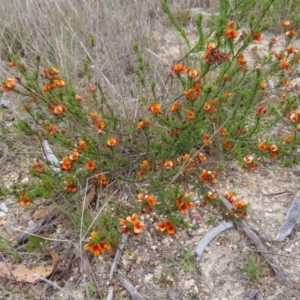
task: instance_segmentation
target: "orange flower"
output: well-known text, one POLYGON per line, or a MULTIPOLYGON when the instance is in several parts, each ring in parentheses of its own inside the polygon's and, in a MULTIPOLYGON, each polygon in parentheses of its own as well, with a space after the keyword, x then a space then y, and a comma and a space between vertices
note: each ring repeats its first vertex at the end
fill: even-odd
POLYGON ((283 143, 289 143, 293 141, 293 139, 294 139, 292 134, 291 133, 289 134, 285 137, 283 141, 285 142, 283 143))
POLYGON ((119 144, 119 139, 117 138, 109 138, 107 141, 107 146, 109 147, 113 147, 117 145, 118 142, 119 144))
POLYGON ((290 54, 296 54, 297 52, 296 48, 295 48, 290 45, 286 47, 286 51, 290 54))
POLYGON ((292 31, 287 31, 285 34, 286 37, 289 38, 296 36, 296 34, 297 34, 295 30, 290 30, 292 31))
POLYGON ((243 160, 248 164, 252 163, 254 161, 254 157, 250 155, 248 155, 244 157, 243 160))
POLYGON ((161 104, 157 103, 152 104, 149 108, 149 112, 150 110, 153 114, 158 115, 156 114, 161 114, 161 104))
POLYGON ((52 111, 55 115, 59 115, 64 113, 67 112, 67 108, 63 105, 58 105, 53 107, 53 111, 52 111))
POLYGON ((105 127, 105 124, 101 116, 96 116, 95 120, 94 125, 97 129, 99 134, 101 132, 102 132, 105 127))
POLYGON ((96 163, 93 161, 89 161, 85 163, 85 167, 89 170, 94 170, 96 167, 96 163))
POLYGON ((83 98, 81 96, 77 95, 76 94, 75 100, 80 102, 81 100, 82 102, 83 98))
POLYGON ((143 162, 139 165, 143 168, 148 168, 149 166, 149 162, 147 160, 143 160, 143 162))
POLYGON ((267 113, 267 109, 262 106, 259 106, 257 109, 256 115, 259 116, 261 116, 267 113))
POLYGON ((287 61, 281 61, 279 65, 280 68, 284 70, 289 71, 290 69, 290 63, 287 61))
POLYGON ((52 67, 49 68, 44 70, 43 69, 44 77, 44 78, 52 80, 53 79, 55 79, 59 72, 60 71, 52 67))
POLYGON ((29 206, 31 203, 31 202, 30 198, 25 195, 25 192, 22 192, 21 195, 21 199, 19 201, 20 204, 25 206, 29 206))
POLYGON ((227 98, 231 97, 232 93, 228 91, 226 91, 225 94, 226 98, 227 98))
POLYGON ((208 146, 212 144, 212 140, 210 138, 208 134, 203 134, 202 137, 203 141, 205 146, 208 146))
POLYGON ((234 201, 232 205, 237 208, 242 208, 247 206, 245 202, 243 201, 234 201))
POLYGON ((266 143, 262 142, 261 141, 258 145, 258 149, 262 151, 266 150, 268 147, 268 145, 266 143))
POLYGON ((195 114, 193 110, 191 109, 189 112, 188 110, 187 119, 191 120, 195 119, 195 114))
POLYGON ((185 195, 176 201, 176 205, 177 205, 181 213, 184 214, 188 211, 187 210, 194 208, 194 204, 192 202, 189 194, 187 194, 185 195))
POLYGON ((232 21, 228 21, 227 23, 227 27, 230 28, 235 29, 236 27, 236 22, 232 21))
POLYGON ((139 122, 137 126, 137 129, 145 129, 147 128, 151 125, 151 121, 150 120, 146 120, 146 121, 143 120, 139 122))
POLYGON ((291 28, 292 26, 291 22, 287 20, 285 20, 282 25, 282 27, 287 28, 291 28))
POLYGON ((199 98, 199 94, 202 90, 202 88, 200 87, 198 87, 197 90, 195 88, 191 88, 185 91, 184 90, 184 94, 187 100, 195 101, 196 100, 199 98))
POLYGON ((33 165, 34 168, 36 172, 40 173, 44 173, 45 172, 45 168, 42 163, 41 163, 37 161, 35 161, 33 165))
POLYGON ((140 233, 145 227, 145 226, 139 219, 138 215, 135 213, 131 216, 126 217, 126 219, 120 219, 120 224, 124 227, 121 229, 121 233, 125 233, 129 231, 133 231, 136 234, 140 233))
POLYGON ((224 136, 225 136, 229 135, 229 131, 228 133, 227 129, 223 128, 220 130, 220 134, 224 136))
POLYGON ((72 166, 72 162, 66 157, 63 157, 63 159, 60 163, 61 165, 61 169, 64 170, 70 170, 72 166))
POLYGON ((15 88, 15 80, 12 78, 7 78, 6 82, 2 82, 2 83, 1 87, 4 92, 8 92, 15 88))
POLYGON ((245 65, 246 64, 246 60, 244 55, 241 53, 237 56, 237 61, 239 65, 245 65))
POLYGON ((100 254, 105 252, 109 250, 112 247, 106 241, 102 239, 99 232, 94 231, 92 232, 91 233, 89 238, 88 236, 87 242, 88 240, 88 244, 84 245, 84 249, 89 251, 95 255, 96 256, 100 255, 100 254))
POLYGON ((278 151, 278 146, 273 144, 269 146, 268 145, 268 150, 272 152, 274 152, 278 151))
POLYGON ((237 38, 238 35, 236 30, 232 29, 233 28, 228 28, 225 32, 225 36, 230 39, 234 39, 237 38))
POLYGON ((290 83, 289 79, 285 78, 282 82, 283 85, 285 86, 289 86, 290 84, 290 83))
POLYGON ((198 158, 200 162, 201 163, 206 160, 207 160, 207 156, 201 152, 199 152, 198 157, 198 158))
POLYGON ((151 195, 147 195, 139 194, 138 197, 140 201, 147 201, 150 206, 155 206, 157 204, 157 200, 151 195))
POLYGON ((81 142, 80 140, 78 144, 81 151, 86 151, 87 147, 87 143, 85 141, 81 140, 81 142))
POLYGON ((214 51, 217 47, 217 46, 214 42, 210 42, 206 47, 209 52, 210 52, 214 51))
POLYGON ((68 190, 75 193, 77 191, 77 187, 76 184, 68 182, 67 182, 64 188, 64 190, 68 190))
POLYGON ((235 147, 233 146, 231 141, 229 140, 224 140, 223 145, 224 150, 229 151, 229 150, 233 150, 235 147))
POLYGON ((90 85, 90 83, 87 87, 89 92, 94 93, 96 91, 97 87, 93 85, 90 85))
POLYGON ((181 109, 183 105, 181 104, 183 103, 179 103, 177 104, 173 104, 170 109, 172 113, 173 112, 177 112, 180 108, 181 109))
POLYGON ((163 165, 167 168, 165 169, 170 169, 175 166, 175 162, 170 160, 162 160, 163 165))
POLYGON ((174 236, 176 230, 176 226, 172 224, 170 220, 165 220, 167 221, 158 223, 158 225, 157 230, 162 232, 165 231, 171 236, 174 236))
POLYGON ((294 112, 290 114, 290 118, 291 122, 296 123, 298 120, 298 114, 295 112, 294 112))
POLYGON ((100 183, 102 185, 107 185, 108 181, 107 177, 101 172, 100 172, 94 176, 98 181, 98 183, 100 183))
POLYGON ((185 66, 181 64, 176 64, 172 66, 171 65, 171 70, 175 73, 179 73, 184 70, 185 70, 185 66))
POLYGON ((252 34, 253 39, 257 41, 261 41, 262 37, 262 33, 255 31, 253 31, 252 34))
POLYGON ((210 183, 216 183, 218 182, 214 175, 212 171, 207 171, 205 168, 200 175, 199 173, 199 179, 203 181, 203 183, 207 184, 210 183))
POLYGON ((54 84, 58 87, 63 87, 65 85, 65 81, 63 79, 59 78, 58 78, 54 80, 54 84))
POLYGON ((264 90, 267 88, 267 83, 265 81, 261 81, 263 82, 260 82, 260 87, 263 91, 264 90))
POLYGON ((210 191, 206 193, 207 198, 211 199, 212 200, 217 198, 217 194, 210 191))
POLYGON ((9 63, 10 68, 11 67, 15 67, 17 64, 17 62, 13 60, 10 62, 9 63))
POLYGON ((48 132, 49 135, 52 136, 54 136, 52 135, 56 132, 60 132, 57 130, 57 125, 51 124, 53 125, 50 125, 48 132))
POLYGON ((69 159, 74 162, 78 160, 80 155, 78 151, 76 150, 78 149, 74 149, 74 151, 69 154, 69 159))
POLYGON ((224 197, 232 204, 235 200, 236 202, 236 194, 233 192, 229 191, 225 191, 224 193, 224 197))
POLYGON ((199 71, 195 69, 190 69, 192 70, 189 70, 188 74, 191 78, 195 78, 199 76, 200 74, 200 72, 199 71))

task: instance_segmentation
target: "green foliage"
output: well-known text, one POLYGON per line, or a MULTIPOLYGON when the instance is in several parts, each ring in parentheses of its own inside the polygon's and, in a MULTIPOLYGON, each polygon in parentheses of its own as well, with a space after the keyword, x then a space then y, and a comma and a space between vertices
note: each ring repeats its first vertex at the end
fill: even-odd
POLYGON ((266 261, 261 261, 261 259, 259 256, 251 255, 248 258, 247 262, 242 264, 245 271, 246 271, 249 278, 252 279, 256 280, 263 275, 264 271, 265 273, 268 267, 266 261))

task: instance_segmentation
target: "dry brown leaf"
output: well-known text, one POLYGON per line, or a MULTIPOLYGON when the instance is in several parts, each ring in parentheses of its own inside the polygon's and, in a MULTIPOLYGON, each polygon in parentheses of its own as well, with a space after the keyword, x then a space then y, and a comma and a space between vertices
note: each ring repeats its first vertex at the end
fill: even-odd
POLYGON ((32 267, 20 264, 16 265, 11 263, 0 262, 0 277, 13 280, 20 282, 35 283, 39 281, 39 279, 33 275, 34 273, 40 276, 45 278, 49 277, 57 266, 60 261, 60 258, 56 251, 50 250, 52 258, 53 264, 46 266, 38 266, 32 267))

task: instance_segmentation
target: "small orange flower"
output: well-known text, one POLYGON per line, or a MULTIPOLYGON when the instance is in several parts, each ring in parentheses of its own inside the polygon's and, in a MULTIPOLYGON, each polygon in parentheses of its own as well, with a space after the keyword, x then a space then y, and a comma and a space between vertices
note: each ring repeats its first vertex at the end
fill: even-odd
POLYGON ((63 157, 63 159, 60 163, 61 165, 61 169, 64 170, 70 170, 72 166, 72 162, 66 157, 63 157))
POLYGON ((297 122, 299 118, 298 119, 298 114, 295 112, 294 112, 290 114, 290 118, 291 122, 296 123, 297 122))
POLYGON ((278 146, 274 144, 270 145, 269 144, 268 149, 269 151, 274 152, 278 151, 278 146))
POLYGON ((232 205, 237 208, 242 208, 247 206, 245 202, 243 201, 234 201, 232 205))
POLYGON ((87 238, 88 244, 84 245, 84 249, 89 251, 95 255, 93 256, 97 256, 100 255, 100 254, 108 251, 111 247, 102 237, 101 239, 100 232, 93 231, 90 235, 91 236, 87 238))
POLYGON ((201 152, 199 152, 198 157, 198 158, 200 162, 201 163, 206 160, 207 160, 207 156, 201 152))
POLYGON ((296 54, 297 52, 296 48, 295 48, 290 45, 286 47, 286 51, 290 54, 296 54))
POLYGON ((57 130, 57 125, 52 124, 52 126, 51 124, 48 130, 48 134, 51 136, 54 136, 52 135, 56 132, 60 132, 57 130))
POLYGON ((15 67, 17 64, 17 62, 13 60, 10 62, 9 63, 10 68, 11 67, 15 67))
POLYGON ((7 78, 7 79, 4 83, 3 81, 1 87, 4 92, 8 92, 15 88, 15 80, 12 78, 7 78))
POLYGON ((25 195, 25 193, 22 193, 21 199, 19 201, 20 204, 24 206, 28 206, 32 203, 31 202, 30 198, 25 195))
POLYGON ((261 41, 262 37, 262 33, 255 31, 253 31, 252 34, 253 39, 257 41, 261 41))
POLYGON ((68 182, 67 182, 64 188, 64 190, 66 190, 70 191, 74 193, 77 191, 77 187, 76 184, 68 182))
POLYGON ((262 106, 259 106, 257 109, 256 115, 259 116, 261 116, 267 113, 267 109, 262 106))
POLYGON ((170 160, 162 160, 163 165, 167 168, 165 169, 170 169, 175 166, 175 162, 170 160))
POLYGON ((109 138, 107 141, 107 147, 112 147, 116 146, 119 142, 119 139, 117 138, 109 138))
POLYGON ((262 151, 266 150, 267 148, 268 150, 268 145, 266 143, 262 142, 261 141, 258 145, 258 149, 262 151))
POLYGON ((96 167, 96 163, 93 161, 89 161, 85 163, 85 167, 89 170, 94 170, 96 167))
POLYGON ((149 120, 143 120, 139 122, 137 126, 137 129, 144 129, 148 128, 151 124, 151 121, 149 120))
POLYGON ((82 141, 79 141, 78 145, 80 150, 82 151, 86 151, 87 147, 87 143, 85 141, 81 140, 82 141))
POLYGON ((228 91, 226 91, 225 94, 226 98, 228 98, 232 96, 232 93, 228 91))
POLYGON ((217 198, 219 196, 217 194, 210 191, 206 193, 207 198, 208 198, 212 200, 217 198))
POLYGON ((192 70, 189 70, 188 74, 191 78, 195 78, 199 76, 200 74, 200 72, 199 71, 195 69, 190 69, 192 70))
POLYGON ((291 133, 289 134, 285 137, 283 141, 285 142, 283 143, 291 143, 292 142, 294 138, 292 134, 291 133))
POLYGON ((184 91, 184 94, 187 100, 195 101, 196 100, 199 98, 199 94, 201 93, 202 89, 201 87, 197 87, 197 89, 193 88, 187 89, 189 90, 184 91))
POLYGON ((78 160, 80 155, 78 151, 76 150, 78 149, 74 149, 74 151, 69 154, 69 159, 74 162, 78 160))
POLYGON ((171 112, 176 112, 181 109, 183 105, 181 104, 183 103, 179 103, 177 104, 173 104, 170 109, 171 112))
POLYGON ((229 135, 229 131, 228 133, 227 129, 223 128, 220 130, 220 134, 224 136, 225 136, 229 135))
POLYGON ((120 219, 120 224, 124 227, 121 229, 121 233, 125 233, 129 231, 133 231, 136 234, 140 233, 145 227, 145 226, 139 219, 138 215, 135 213, 131 216, 126 217, 126 219, 120 219))
POLYGON ((228 28, 225 32, 225 36, 230 39, 234 39, 237 38, 238 35, 236 30, 232 29, 233 28, 228 28))
POLYGON ((254 157, 250 155, 248 155, 243 158, 243 159, 247 164, 251 164, 254 160, 254 157))
POLYGON ((99 134, 101 132, 102 132, 105 127, 105 124, 101 116, 96 116, 95 120, 94 125, 97 129, 99 134))
POLYGON ((282 83, 284 86, 289 86, 290 84, 289 78, 288 80, 287 78, 283 80, 282 83))
POLYGON ((241 53, 237 56, 237 60, 238 64, 243 65, 245 65, 246 64, 246 60, 244 55, 241 53))
POLYGON ((185 195, 176 201, 176 204, 182 214, 184 214, 188 211, 187 210, 194 208, 194 204, 193 204, 189 194, 187 194, 185 195))
POLYGON ((104 185, 102 186, 107 185, 108 181, 107 177, 101 172, 100 172, 94 176, 97 180, 99 184, 104 185))
POLYGON ((90 85, 90 83, 87 87, 89 92, 94 93, 96 91, 97 87, 93 85, 90 85))
POLYGON ((152 104, 149 108, 149 112, 150 110, 153 114, 158 115, 156 114, 161 114, 161 104, 157 103, 152 104))
POLYGON ((175 73, 180 73, 180 72, 185 70, 185 66, 181 64, 176 64, 172 66, 171 65, 171 70, 175 73))
POLYGON ((217 183, 218 181, 215 177, 212 171, 207 171, 205 168, 200 175, 199 173, 199 179, 203 181, 203 183, 207 184, 210 183, 217 183))
POLYGON ((77 95, 76 94, 75 100, 79 102, 83 100, 83 98, 81 96, 77 95))
POLYGON ((45 168, 42 163, 41 163, 37 161, 35 161, 33 165, 33 166, 36 172, 37 171, 39 173, 43 173, 45 172, 45 168))
POLYGON ((148 168, 149 166, 149 162, 147 160, 143 160, 143 162, 139 165, 143 168, 148 168))
POLYGON ((232 21, 228 21, 227 23, 227 27, 230 28, 235 29, 236 27, 236 22, 232 21))
POLYGON ((287 20, 285 20, 282 25, 282 27, 287 28, 291 28, 292 26, 291 22, 287 20))
POLYGON ((281 61, 279 65, 279 67, 283 70, 289 71, 290 69, 290 63, 287 61, 281 61))
POLYGON ((261 83, 260 81, 260 87, 263 91, 264 90, 267 88, 267 84, 266 81, 262 81, 261 83))
POLYGON ((155 206, 157 204, 157 200, 151 195, 149 195, 139 194, 138 197, 140 201, 147 201, 150 206, 155 206))
POLYGON ((67 112, 67 108, 63 105, 58 105, 53 107, 53 111, 52 111, 55 115, 59 115, 64 113, 67 112))
POLYGON ((58 78, 54 80, 54 84, 58 87, 62 87, 66 84, 65 83, 64 79, 58 78))
POLYGON ((165 231, 171 236, 174 236, 176 230, 176 226, 172 224, 170 220, 165 220, 167 221, 158 223, 158 225, 157 230, 162 232, 165 231))
POLYGON ((187 119, 191 120, 195 119, 195 114, 193 110, 190 110, 189 112, 188 110, 187 119))
POLYGON ((43 70, 44 76, 47 79, 52 79, 50 80, 57 78, 55 77, 59 74, 59 70, 52 67, 50 67, 50 68, 43 70))
POLYGON ((233 192, 229 191, 225 191, 224 193, 224 197, 232 204, 235 200, 236 202, 236 194, 233 192))
POLYGON ((297 34, 295 30, 289 30, 291 31, 287 31, 285 34, 285 37, 290 38, 296 36, 296 34, 297 34))
POLYGON ((202 137, 203 141, 205 146, 208 146, 212 144, 212 140, 210 138, 208 134, 203 134, 202 137))
POLYGON ((206 47, 209 52, 210 52, 214 51, 217 47, 217 46, 214 42, 210 42, 206 47))

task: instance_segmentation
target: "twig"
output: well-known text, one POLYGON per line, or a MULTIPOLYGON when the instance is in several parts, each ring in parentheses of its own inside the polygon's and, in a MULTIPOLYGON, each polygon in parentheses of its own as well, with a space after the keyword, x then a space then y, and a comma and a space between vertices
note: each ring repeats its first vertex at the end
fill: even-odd
POLYGON ((289 235, 294 227, 298 221, 300 216, 300 188, 294 198, 286 216, 286 220, 279 229, 276 238, 276 240, 281 242, 282 241, 289 235))
POLYGON ((233 227, 234 225, 232 221, 229 221, 229 222, 221 224, 218 226, 209 231, 201 240, 195 250, 195 252, 197 255, 197 259, 198 261, 201 257, 203 252, 206 247, 211 241, 213 239, 217 236, 222 232, 228 229, 233 227))
POLYGON ((130 293, 131 297, 135 300, 145 300, 142 296, 122 272, 118 270, 118 276, 120 281, 129 293, 130 293))
POLYGON ((52 282, 51 281, 46 279, 35 273, 33 273, 33 277, 34 276, 41 280, 42 281, 46 282, 47 283, 53 287, 59 290, 73 299, 78 300, 82 299, 75 296, 66 290, 58 286, 56 283, 52 282))
MULTIPOLYGON (((236 220, 237 224, 241 227, 248 237, 261 251, 262 254, 273 270, 280 283, 286 286, 290 286, 290 282, 288 279, 285 275, 281 268, 273 257, 269 252, 267 247, 257 234, 251 229, 245 220, 236 220)), ((226 207, 227 209, 231 210, 232 206, 225 197, 224 197, 219 193, 220 198, 223 203, 226 207)))

